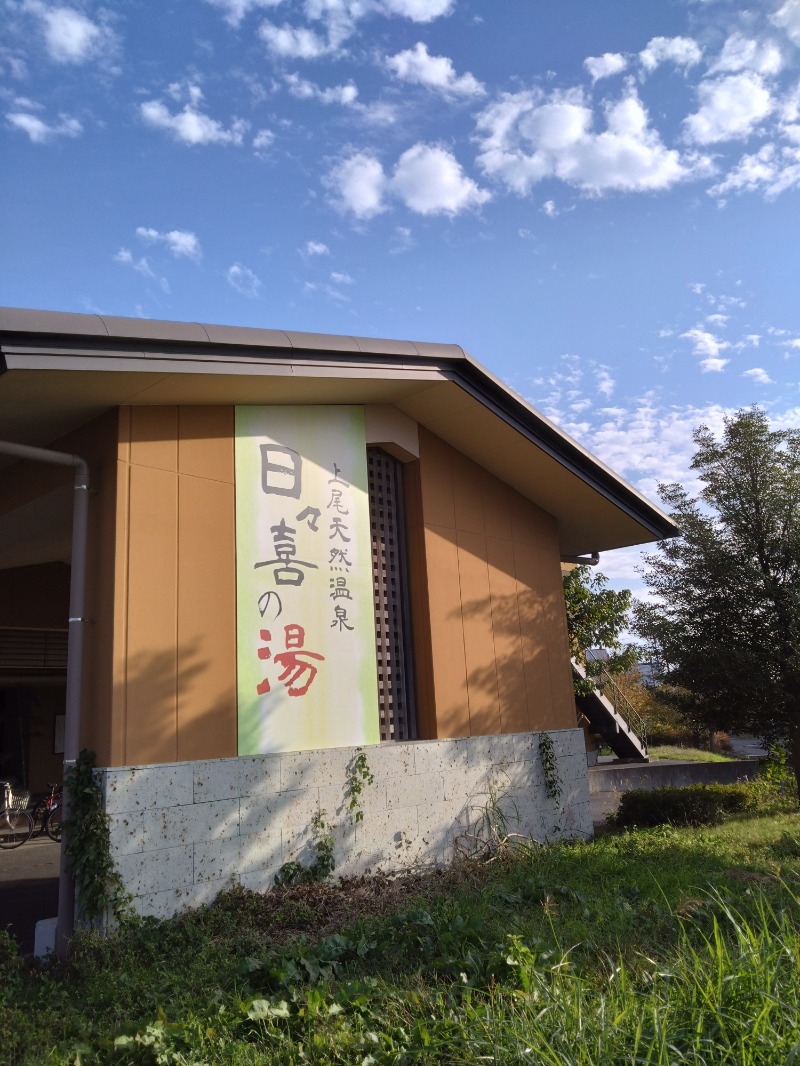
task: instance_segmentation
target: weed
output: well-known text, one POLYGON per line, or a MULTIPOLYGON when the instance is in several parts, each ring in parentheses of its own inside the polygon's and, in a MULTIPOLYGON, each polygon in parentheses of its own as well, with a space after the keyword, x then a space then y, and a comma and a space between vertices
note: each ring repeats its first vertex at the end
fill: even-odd
POLYGON ((328 823, 326 810, 317 811, 311 821, 314 848, 316 856, 315 862, 308 866, 296 860, 285 862, 275 875, 274 881, 277 886, 284 886, 323 881, 328 878, 335 868, 335 844, 333 835, 334 825, 328 823))
POLYGON ((356 823, 362 821, 364 816, 361 807, 361 796, 365 786, 374 784, 374 776, 369 767, 366 755, 361 748, 357 749, 347 768, 347 787, 348 807, 356 823))
POLYGON ((552 738, 548 733, 542 732, 539 736, 539 757, 542 768, 546 795, 557 804, 562 794, 562 784, 558 768, 557 758, 552 738))

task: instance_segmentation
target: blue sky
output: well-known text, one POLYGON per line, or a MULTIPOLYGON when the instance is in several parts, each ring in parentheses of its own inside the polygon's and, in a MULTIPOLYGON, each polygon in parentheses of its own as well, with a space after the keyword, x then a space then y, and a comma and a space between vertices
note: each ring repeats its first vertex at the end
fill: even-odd
MULTIPOLYGON (((702 422, 718 428, 725 413, 758 401, 778 425, 800 425, 797 223, 800 206, 800 0, 739 5, 717 0, 274 0, 120 0, 111 7, 89 1, 3 0, 5 31, 0 48, 2 126, 0 304, 458 343, 653 499, 659 480, 690 480, 691 430, 702 422)), ((637 586, 634 551, 606 556, 603 568, 619 582, 637 586)))

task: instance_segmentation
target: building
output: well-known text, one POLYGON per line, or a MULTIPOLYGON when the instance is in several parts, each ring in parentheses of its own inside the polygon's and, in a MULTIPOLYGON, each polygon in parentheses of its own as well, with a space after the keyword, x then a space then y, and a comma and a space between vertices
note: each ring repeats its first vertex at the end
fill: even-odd
POLYGON ((84 613, 70 619, 73 475, 68 467, 0 451, 0 772, 35 790, 55 777, 65 741, 96 751, 118 866, 142 913, 164 914, 211 897, 233 877, 254 888, 269 885, 281 863, 313 854, 314 815, 322 809, 335 825, 337 864, 342 872, 443 860, 480 810, 500 798, 522 832, 540 837, 591 832, 583 736, 576 723, 559 560, 669 536, 675 531, 667 517, 456 346, 9 309, 0 311, 0 441, 83 457, 91 477, 84 613), (66 629, 74 658, 82 640, 80 689, 64 710, 66 629), (538 755, 541 735, 549 736, 558 758, 559 789, 548 787, 538 755), (373 779, 351 811, 347 786, 362 750, 373 779))

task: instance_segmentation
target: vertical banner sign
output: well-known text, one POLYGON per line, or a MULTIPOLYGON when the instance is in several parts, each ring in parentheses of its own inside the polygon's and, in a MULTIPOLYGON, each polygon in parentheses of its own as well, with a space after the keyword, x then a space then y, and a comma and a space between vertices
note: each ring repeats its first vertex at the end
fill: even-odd
POLYGON ((236 408, 236 452, 237 640, 239 755, 377 743, 379 736, 371 547, 363 408, 352 406, 283 407, 251 406, 236 408))

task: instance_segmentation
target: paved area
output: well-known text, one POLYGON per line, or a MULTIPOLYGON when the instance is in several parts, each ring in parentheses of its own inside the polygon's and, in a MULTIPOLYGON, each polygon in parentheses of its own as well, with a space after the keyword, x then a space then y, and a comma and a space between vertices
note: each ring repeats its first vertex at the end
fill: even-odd
POLYGON ((33 952, 35 923, 40 919, 56 917, 57 911, 60 845, 43 836, 32 838, 19 848, 0 851, 0 928, 6 929, 18 940, 22 954, 33 952))

